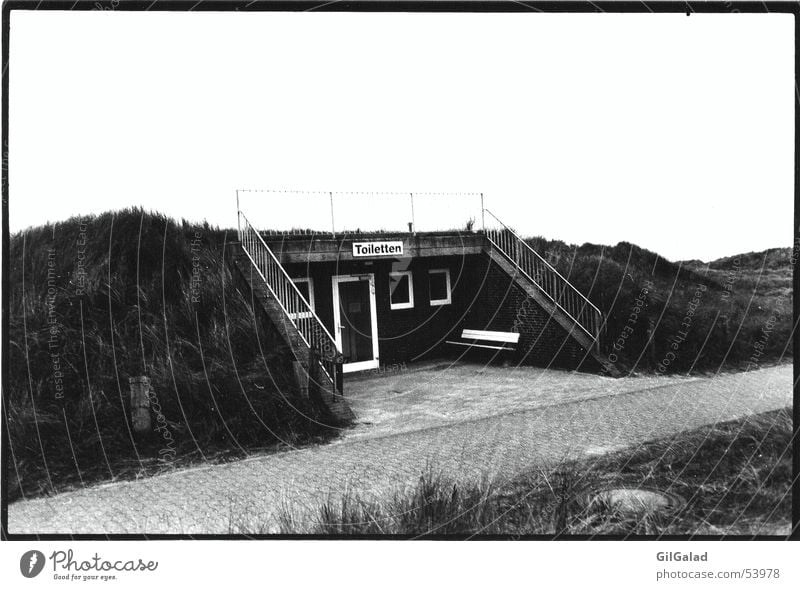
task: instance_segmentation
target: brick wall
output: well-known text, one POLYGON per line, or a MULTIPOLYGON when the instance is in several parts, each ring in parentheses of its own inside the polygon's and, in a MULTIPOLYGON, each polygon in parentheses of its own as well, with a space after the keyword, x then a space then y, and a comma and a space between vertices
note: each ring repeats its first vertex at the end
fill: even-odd
POLYGON ((601 368, 596 360, 551 317, 549 313, 538 304, 499 267, 483 254, 476 266, 476 276, 480 281, 478 302, 470 309, 463 326, 478 329, 519 332, 521 336, 513 359, 514 363, 596 371, 601 368))

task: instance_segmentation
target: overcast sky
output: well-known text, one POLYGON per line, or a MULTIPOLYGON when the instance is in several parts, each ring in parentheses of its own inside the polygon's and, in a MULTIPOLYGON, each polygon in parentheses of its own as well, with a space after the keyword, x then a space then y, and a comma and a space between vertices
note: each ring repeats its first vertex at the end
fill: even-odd
MULTIPOLYGON (((615 15, 539 14, 483 15, 364 14, 12 12, 10 42, 10 227, 14 231, 50 220, 138 205, 174 216, 235 227, 235 188, 353 191, 484 192, 487 206, 523 233, 579 243, 631 241, 672 259, 711 258, 791 244, 793 223, 794 27, 792 15, 615 15)), ((270 225, 262 210, 256 223, 270 225)))

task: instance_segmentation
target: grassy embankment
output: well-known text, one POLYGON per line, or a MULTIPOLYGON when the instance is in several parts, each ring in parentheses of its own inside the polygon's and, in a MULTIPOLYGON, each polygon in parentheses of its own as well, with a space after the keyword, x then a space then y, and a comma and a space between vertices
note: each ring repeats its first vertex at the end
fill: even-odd
POLYGON ((578 246, 533 237, 528 242, 595 304, 607 317, 607 326, 603 347, 622 371, 669 373, 713 373, 723 370, 750 370, 791 358, 793 260, 791 248, 780 248, 728 257, 707 263, 696 261, 674 263, 640 247, 622 242, 611 248, 589 244, 578 246))
POLYGON ((204 225, 178 224, 160 215, 135 209, 34 228, 12 236, 10 246, 9 383, 4 395, 9 459, 7 477, 10 500, 44 494, 97 481, 134 478, 191 463, 245 456, 256 449, 322 441, 335 433, 315 421, 328 418, 321 407, 299 398, 291 381, 284 344, 251 302, 249 290, 236 282, 223 258, 224 242, 235 239, 235 234, 204 225), (153 431, 141 436, 131 431, 129 376, 147 375, 151 379, 153 431))

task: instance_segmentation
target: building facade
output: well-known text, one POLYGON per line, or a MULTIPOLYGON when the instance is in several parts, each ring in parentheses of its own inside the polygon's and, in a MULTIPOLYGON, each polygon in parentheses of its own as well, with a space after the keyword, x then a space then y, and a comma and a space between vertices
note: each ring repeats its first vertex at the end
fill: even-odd
POLYGON ((486 251, 487 236, 482 232, 453 234, 381 235, 329 237, 285 236, 278 239, 265 239, 315 314, 333 336, 342 355, 344 372, 373 369, 380 366, 432 358, 458 358, 467 355, 487 360, 495 359, 534 365, 592 369, 598 368, 594 356, 519 284, 520 278, 508 274, 486 251), (460 337, 464 329, 521 334, 513 351, 463 346, 460 337))
MULTIPOLYGON (((252 225, 239 206, 239 242, 232 245, 230 260, 291 350, 300 389, 318 394, 333 413, 346 418, 349 411, 343 399, 343 374, 425 359, 480 356, 483 362, 499 361, 593 371, 609 365, 599 349, 603 320, 600 311, 523 240, 484 207, 481 194, 479 212, 458 230, 416 231, 421 206, 437 205, 440 213, 446 210, 439 194, 430 199, 415 200, 413 195, 404 196, 411 209, 400 208, 392 223, 397 226, 407 225, 407 231, 362 231, 353 220, 359 212, 373 207, 374 200, 340 199, 347 214, 343 219, 356 229, 337 229, 336 195, 329 192, 330 232, 299 229, 265 231, 252 225)), ((318 193, 309 200, 296 202, 320 204, 318 193)), ((313 215, 300 214, 296 217, 309 223, 313 215)), ((455 209, 456 220, 466 216, 463 210, 455 209)), ((309 212, 318 214, 326 208, 309 207, 309 212)), ((280 202, 270 212, 288 209, 280 202)), ((426 218, 435 219, 430 210, 426 218)))

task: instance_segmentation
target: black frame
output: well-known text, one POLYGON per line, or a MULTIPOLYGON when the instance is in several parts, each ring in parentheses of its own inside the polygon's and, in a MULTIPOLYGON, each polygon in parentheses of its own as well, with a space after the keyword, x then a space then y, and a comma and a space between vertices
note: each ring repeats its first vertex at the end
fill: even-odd
MULTIPOLYGON (((611 1, 517 2, 502 0, 491 2, 478 0, 384 1, 326 1, 204 0, 47 0, 40 2, 10 0, 3 4, 3 66, 2 131, 3 153, 2 180, 2 235, 3 243, 2 276, 5 285, 9 277, 9 247, 10 239, 8 219, 9 182, 8 165, 9 82, 13 71, 9 66, 10 17, 13 10, 57 10, 86 11, 106 7, 119 11, 223 11, 252 12, 279 11, 367 12, 433 12, 518 13, 540 12, 555 13, 684 13, 688 16, 693 13, 782 13, 795 15, 795 47, 797 56, 800 36, 800 6, 795 2, 717 2, 695 2, 659 1, 649 2, 611 1)), ((114 535, 92 534, 66 535, 56 534, 26 535, 8 534, 7 483, 4 478, 1 486, 0 537, 4 540, 96 540, 193 539, 310 538, 304 535, 114 535)), ((797 435, 800 412, 797 386, 800 370, 795 363, 794 369, 793 416, 795 430, 793 464, 795 479, 800 471, 800 440, 797 435)), ((795 94, 795 169, 794 196, 796 204, 800 195, 800 161, 797 148, 800 141, 800 119, 797 108, 799 99, 795 94)), ((800 539, 800 486, 794 485, 792 496, 792 539, 800 539)), ((2 289, 3 317, 2 337, 5 344, 9 342, 9 294, 7 289, 2 289)), ((2 360, 2 384, 5 393, 9 374, 9 348, 4 346, 2 360)), ((753 540, 748 537, 703 535, 692 537, 697 540, 753 540)), ((795 206, 794 240, 800 238, 800 217, 795 206)), ((10 458, 7 445, 3 445, 1 459, 4 470, 10 458)), ((324 539, 348 539, 377 538, 368 536, 325 536, 324 539)), ((800 339, 794 338, 793 356, 797 358, 800 351, 800 339)), ((800 77, 800 60, 795 58, 795 81, 800 77)), ((797 326, 799 303, 794 298, 794 321, 797 326)), ((456 539, 468 536, 439 535, 430 538, 456 539)), ((685 536, 661 536, 660 540, 682 540, 685 536)), ((784 537, 759 536, 755 539, 776 540, 784 537)), ((506 539, 510 537, 478 536, 479 539, 506 539)), ((798 293, 798 275, 794 273, 794 292, 798 293)), ((572 540, 595 538, 587 536, 571 536, 572 540)), ((383 536, 378 539, 394 539, 407 537, 383 536)), ((531 536, 530 539, 551 539, 546 536, 531 536)), ((650 539, 654 538, 629 536, 625 539, 650 539)), ((2 431, 7 427, 2 415, 2 431)), ((616 539, 621 537, 609 536, 604 539, 616 539)))

